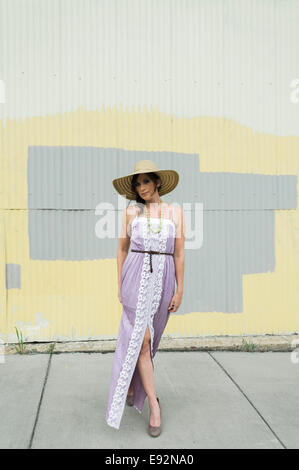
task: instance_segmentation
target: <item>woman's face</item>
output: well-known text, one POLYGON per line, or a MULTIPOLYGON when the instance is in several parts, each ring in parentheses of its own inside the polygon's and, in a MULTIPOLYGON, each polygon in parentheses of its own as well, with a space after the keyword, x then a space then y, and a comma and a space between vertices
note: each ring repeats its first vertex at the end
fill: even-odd
MULTIPOLYGON (((139 195, 142 199, 146 200, 151 199, 156 189, 155 186, 154 181, 150 179, 150 177, 146 174, 140 174, 137 179, 136 184, 136 190, 139 195)), ((159 187, 159 182, 158 185, 159 187)))

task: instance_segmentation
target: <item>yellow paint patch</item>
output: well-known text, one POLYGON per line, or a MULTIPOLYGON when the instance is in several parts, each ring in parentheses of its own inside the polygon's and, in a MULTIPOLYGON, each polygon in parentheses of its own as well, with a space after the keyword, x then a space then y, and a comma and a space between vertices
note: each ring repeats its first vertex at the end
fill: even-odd
MULTIPOLYGON (((121 106, 99 111, 87 111, 80 107, 77 112, 53 116, 29 118, 25 120, 7 120, 5 126, 0 121, 0 136, 2 145, 0 149, 0 304, 1 334, 4 340, 14 334, 14 327, 19 320, 33 325, 37 314, 41 314, 50 324, 25 339, 30 340, 81 339, 115 337, 118 331, 122 307, 117 298, 117 274, 116 259, 103 259, 92 261, 42 261, 29 259, 27 192, 27 168, 28 146, 33 145, 56 146, 81 146, 114 147, 130 150, 172 151, 186 153, 199 153, 201 172, 225 172, 271 174, 299 174, 299 138, 261 134, 230 120, 206 117, 190 119, 179 119, 174 116, 167 116, 156 109, 140 109, 129 111, 121 106), (6 263, 17 263, 21 265, 21 289, 5 289, 4 267, 6 263)), ((183 316, 176 314, 171 315, 164 334, 177 336, 262 334, 292 333, 299 330, 299 209, 294 210, 275 210, 275 272, 243 275, 243 311, 239 313, 192 312, 183 316)))

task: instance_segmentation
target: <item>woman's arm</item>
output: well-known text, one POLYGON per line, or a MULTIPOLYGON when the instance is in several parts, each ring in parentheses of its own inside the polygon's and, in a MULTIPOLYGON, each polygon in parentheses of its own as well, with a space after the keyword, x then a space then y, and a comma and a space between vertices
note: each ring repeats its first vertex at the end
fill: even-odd
POLYGON ((127 208, 126 208, 123 213, 122 218, 122 224, 120 236, 117 253, 117 259, 118 281, 118 287, 120 290, 121 282, 122 267, 126 258, 127 257, 130 245, 130 239, 128 231, 128 224, 130 220, 131 217, 129 216, 127 208))
POLYGON ((183 294, 184 270, 184 260, 185 256, 184 252, 185 232, 185 221, 183 209, 179 208, 178 209, 177 215, 176 234, 174 252, 174 258, 176 275, 177 287, 177 293, 183 294))
POLYGON ((130 245, 130 234, 129 225, 135 215, 136 211, 133 206, 129 206, 123 211, 122 220, 122 224, 119 243, 118 245, 117 256, 118 281, 118 286, 120 290, 121 284, 121 280, 122 268, 125 260, 128 254, 129 249, 130 245))

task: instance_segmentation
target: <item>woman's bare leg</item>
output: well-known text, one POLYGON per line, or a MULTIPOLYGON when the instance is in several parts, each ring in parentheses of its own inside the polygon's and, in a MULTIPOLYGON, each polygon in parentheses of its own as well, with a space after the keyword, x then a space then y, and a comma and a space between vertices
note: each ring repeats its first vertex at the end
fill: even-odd
POLYGON ((137 363, 138 369, 140 374, 144 389, 148 397, 150 410, 150 424, 153 426, 160 426, 161 423, 160 418, 160 408, 156 396, 154 380, 154 373, 150 350, 150 334, 148 325, 146 331, 144 338, 137 363))
POLYGON ((128 395, 132 396, 130 395, 133 395, 133 391, 132 382, 129 387, 128 394, 128 395))

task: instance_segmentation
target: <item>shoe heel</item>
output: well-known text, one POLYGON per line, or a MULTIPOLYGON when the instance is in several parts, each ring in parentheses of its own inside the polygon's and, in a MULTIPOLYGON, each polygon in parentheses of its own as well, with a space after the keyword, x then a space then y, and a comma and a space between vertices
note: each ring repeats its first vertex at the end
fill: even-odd
POLYGON ((134 399, 133 395, 127 395, 126 400, 126 404, 129 406, 133 406, 134 402, 134 399))
POLYGON ((157 398, 157 399, 160 409, 161 422, 160 426, 153 426, 149 424, 148 425, 148 434, 152 437, 157 437, 161 434, 162 420, 162 413, 160 401, 158 397, 157 398))

